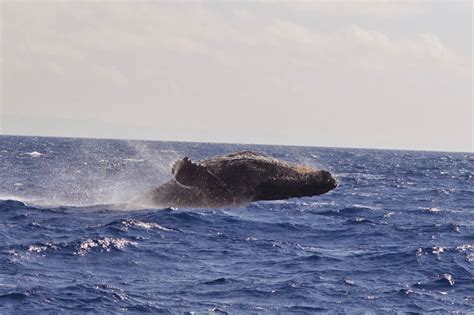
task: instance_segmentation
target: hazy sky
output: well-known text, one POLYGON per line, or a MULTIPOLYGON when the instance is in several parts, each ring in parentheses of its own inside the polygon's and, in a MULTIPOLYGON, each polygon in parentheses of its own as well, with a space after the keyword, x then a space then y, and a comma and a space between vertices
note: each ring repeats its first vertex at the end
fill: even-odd
POLYGON ((411 2, 340 2, 206 1, 202 2, 120 1, 3 1, 1 5, 1 114, 0 133, 9 134, 229 142, 438 150, 473 151, 474 126, 472 90, 472 2, 411 2))

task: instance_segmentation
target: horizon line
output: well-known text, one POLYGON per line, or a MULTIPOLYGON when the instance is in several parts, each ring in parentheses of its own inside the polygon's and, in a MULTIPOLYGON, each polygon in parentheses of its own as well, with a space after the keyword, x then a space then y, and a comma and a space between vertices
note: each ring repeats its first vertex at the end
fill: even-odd
POLYGON ((21 134, 0 133, 0 137, 4 136, 23 137, 57 138, 85 139, 96 140, 112 140, 135 141, 145 141, 168 142, 200 143, 201 144, 230 144, 245 145, 268 146, 300 147, 315 148, 342 149, 371 150, 400 151, 428 152, 439 153, 456 153, 473 154, 473 151, 461 151, 439 150, 417 149, 395 148, 385 148, 363 147, 328 146, 307 145, 297 144, 285 144, 263 143, 230 142, 208 141, 175 140, 165 139, 167 140, 159 139, 148 139, 126 138, 115 138, 83 136, 57 136, 43 135, 21 134))

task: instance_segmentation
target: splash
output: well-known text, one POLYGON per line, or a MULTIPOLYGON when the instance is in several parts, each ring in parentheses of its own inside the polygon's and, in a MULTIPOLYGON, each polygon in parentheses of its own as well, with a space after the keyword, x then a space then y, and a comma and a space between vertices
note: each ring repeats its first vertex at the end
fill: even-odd
MULTIPOLYGON (((13 178, 11 183, 3 182, 0 187, 3 194, 0 199, 7 200, 15 200, 39 206, 58 207, 62 206, 85 207, 97 205, 112 205, 113 209, 132 210, 121 206, 137 195, 159 185, 171 176, 170 170, 173 162, 180 156, 176 150, 168 150, 166 146, 161 143, 137 141, 122 141, 115 143, 104 140, 75 139, 69 143, 69 139, 64 139, 61 146, 71 145, 67 150, 59 150, 54 147, 55 143, 46 141, 40 149, 27 153, 19 153, 20 156, 28 155, 34 158, 43 157, 47 154, 48 159, 35 159, 29 162, 31 170, 31 176, 41 175, 40 180, 34 180, 34 184, 13 178)), ((8 171, 14 173, 13 169, 8 171)))

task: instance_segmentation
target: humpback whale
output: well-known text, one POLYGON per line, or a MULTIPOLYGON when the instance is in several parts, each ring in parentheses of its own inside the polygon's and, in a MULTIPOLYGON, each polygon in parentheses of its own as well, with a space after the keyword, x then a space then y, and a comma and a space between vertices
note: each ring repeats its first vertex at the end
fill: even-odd
POLYGON ((240 206, 253 201, 264 200, 277 200, 298 197, 319 195, 327 192, 337 187, 337 182, 328 171, 301 165, 293 164, 251 151, 242 151, 195 162, 186 157, 180 160, 175 161, 172 167, 172 173, 174 178, 158 187, 146 192, 131 200, 128 204, 147 207, 193 207, 206 208, 228 206, 240 206))

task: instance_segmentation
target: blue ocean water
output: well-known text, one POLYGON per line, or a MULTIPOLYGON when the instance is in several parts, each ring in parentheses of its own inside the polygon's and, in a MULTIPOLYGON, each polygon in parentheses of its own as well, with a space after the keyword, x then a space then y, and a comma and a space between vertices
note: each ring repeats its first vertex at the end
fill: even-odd
POLYGON ((0 136, 0 313, 69 313, 76 312, 109 313, 130 312, 205 314, 278 314, 416 312, 451 312, 470 313, 474 308, 474 155, 469 153, 448 153, 247 145, 0 136), (253 203, 241 208, 195 209, 148 209, 122 210, 120 204, 171 177, 170 165, 178 157, 189 156, 195 160, 244 149, 258 151, 280 159, 328 169, 336 176, 340 184, 333 192, 316 197, 253 203))

